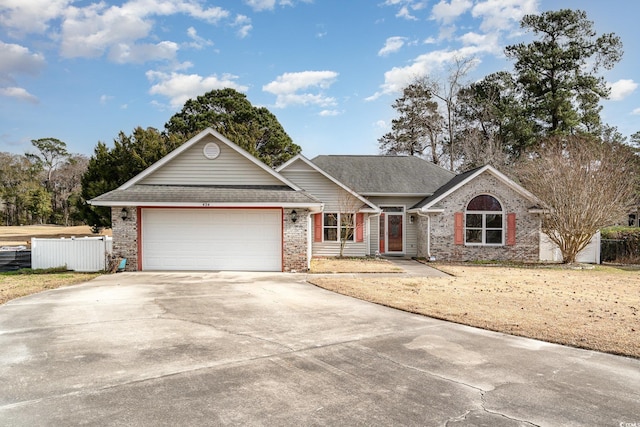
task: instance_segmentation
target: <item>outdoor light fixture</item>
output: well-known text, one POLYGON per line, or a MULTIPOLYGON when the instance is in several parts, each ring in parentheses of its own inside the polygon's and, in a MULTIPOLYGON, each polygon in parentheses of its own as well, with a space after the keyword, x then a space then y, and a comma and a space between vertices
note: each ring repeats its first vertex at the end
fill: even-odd
POLYGON ((120 216, 123 221, 127 220, 129 213, 126 207, 121 210, 121 212, 120 216))
POLYGON ((290 215, 291 221, 295 224, 298 218, 298 215, 296 211, 297 210, 293 210, 290 215))

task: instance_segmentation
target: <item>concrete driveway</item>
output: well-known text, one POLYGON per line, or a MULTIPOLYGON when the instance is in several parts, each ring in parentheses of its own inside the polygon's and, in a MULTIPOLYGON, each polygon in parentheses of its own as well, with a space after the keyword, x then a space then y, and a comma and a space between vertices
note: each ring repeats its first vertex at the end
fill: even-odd
POLYGON ((530 426, 640 426, 640 361, 498 334, 422 317, 330 293, 304 282, 305 275, 228 273, 126 273, 103 276, 87 284, 55 290, 10 302, 0 308, 0 426, 130 425, 323 425, 530 426))

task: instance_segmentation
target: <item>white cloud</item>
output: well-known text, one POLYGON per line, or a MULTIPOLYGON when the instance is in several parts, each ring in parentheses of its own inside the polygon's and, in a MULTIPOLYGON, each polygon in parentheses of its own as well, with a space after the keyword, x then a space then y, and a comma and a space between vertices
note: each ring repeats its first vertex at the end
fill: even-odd
POLYGON ((198 50, 203 48, 206 46, 211 46, 214 44, 213 41, 206 39, 202 37, 197 34, 197 30, 193 27, 189 27, 187 30, 187 36, 193 41, 187 45, 198 50))
POLYGON ((385 73, 385 82, 380 86, 380 90, 365 100, 370 101, 377 99, 381 96, 387 94, 398 93, 408 84, 413 80, 420 77, 428 75, 438 74, 447 64, 451 64, 454 60, 462 58, 473 58, 479 53, 483 53, 492 48, 491 45, 482 45, 478 46, 466 46, 456 50, 442 50, 432 51, 426 54, 421 55, 414 59, 413 64, 403 67, 395 67, 385 73))
POLYGON ((487 0, 478 2, 473 8, 471 16, 483 19, 479 29, 486 31, 498 30, 503 31, 509 30, 519 23, 522 17, 527 14, 534 14, 538 13, 538 4, 539 0, 487 0))
POLYGON ((102 96, 101 94, 99 101, 101 105, 104 105, 109 101, 113 99, 114 99, 114 97, 109 95, 103 94, 102 96))
POLYGON ((69 6, 64 13, 65 18, 61 26, 61 54, 65 57, 98 57, 109 51, 109 58, 120 62, 143 62, 149 60, 174 58, 170 52, 177 45, 167 41, 156 44, 135 42, 149 37, 154 24, 152 17, 184 14, 214 24, 229 16, 229 12, 218 7, 204 8, 194 0, 132 0, 120 5, 109 6, 103 2, 81 7, 69 6))
POLYGON ((635 108, 634 111, 633 109, 631 114, 634 115, 640 115, 640 108, 635 108))
POLYGON ((398 12, 397 11, 396 17, 401 18, 403 18, 409 20, 418 20, 418 18, 413 15, 412 15, 407 6, 402 6, 398 12))
POLYGON ((12 0, 2 2, 0 6, 0 26, 8 29, 10 34, 15 37, 20 37, 26 34, 33 33, 43 34, 48 30, 50 21, 60 17, 69 4, 74 0, 12 0))
POLYGON ((448 3, 446 0, 442 0, 432 8, 432 19, 439 21, 445 24, 449 24, 473 7, 473 3, 469 0, 452 0, 448 3))
MULTIPOLYGON (((295 1, 291 0, 244 0, 245 4, 246 4, 254 10, 258 12, 268 10, 273 10, 277 5, 282 6, 294 6, 295 1)), ((303 2, 308 3, 312 2, 314 0, 302 0, 303 2)))
POLYGON ((167 73, 156 71, 148 71, 146 75, 149 81, 154 83, 148 92, 153 95, 162 95, 169 98, 172 108, 180 108, 189 99, 194 98, 207 92, 215 89, 232 88, 242 92, 248 90, 247 86, 240 85, 235 80, 239 77, 229 74, 223 74, 222 76, 212 75, 204 77, 197 74, 167 73))
POLYGON ((148 61, 167 60, 174 60, 179 47, 176 43, 168 41, 164 41, 156 44, 139 44, 130 45, 122 43, 112 47, 109 52, 108 58, 113 62, 122 64, 127 63, 143 63, 148 61))
POLYGON ((621 79, 616 82, 608 83, 608 87, 610 88, 611 92, 609 98, 610 100, 617 101, 623 100, 625 98, 635 91, 638 86, 639 85, 630 79, 621 79))
POLYGON ((328 117, 337 116, 341 114, 341 112, 337 110, 323 110, 318 114, 323 117, 328 117))
POLYGON ((379 56, 385 56, 398 51, 403 47, 406 41, 406 37, 394 36, 395 37, 390 37, 386 39, 385 45, 378 53, 379 56))
POLYGON ((499 35, 496 33, 479 34, 474 32, 467 32, 459 38, 464 47, 470 54, 482 53, 490 53, 499 56, 503 54, 503 48, 500 44, 499 35))
POLYGON ((28 74, 35 75, 46 65, 44 57, 40 54, 31 52, 28 48, 20 45, 7 43, 0 41, 0 67, 0 84, 15 83, 15 76, 19 74, 28 74))
POLYGON ((398 11, 395 16, 401 18, 408 20, 418 20, 418 18, 411 13, 417 11, 424 9, 428 2, 423 0, 387 0, 382 4, 385 6, 398 7, 398 11))
POLYGON ((37 98, 33 95, 29 93, 26 89, 19 87, 6 87, 4 88, 0 88, 0 96, 7 97, 15 98, 22 101, 28 102, 33 104, 37 104, 39 102, 37 98))
POLYGON ((271 10, 273 10, 276 4, 276 0, 245 0, 245 3, 249 6, 256 11, 271 10))
POLYGON ((263 86, 263 91, 277 95, 275 107, 282 108, 292 105, 310 105, 331 106, 336 104, 335 99, 324 95, 321 89, 327 89, 333 84, 339 73, 331 71, 303 71, 305 72, 287 73, 277 77, 277 79, 263 86), (315 88, 320 89, 319 93, 310 92, 315 88), (300 91, 304 91, 304 93, 297 93, 300 91))
POLYGON ((253 27, 251 23, 251 19, 244 15, 238 15, 234 21, 233 26, 238 28, 237 34, 240 38, 244 38, 248 36, 249 32, 251 31, 253 27))

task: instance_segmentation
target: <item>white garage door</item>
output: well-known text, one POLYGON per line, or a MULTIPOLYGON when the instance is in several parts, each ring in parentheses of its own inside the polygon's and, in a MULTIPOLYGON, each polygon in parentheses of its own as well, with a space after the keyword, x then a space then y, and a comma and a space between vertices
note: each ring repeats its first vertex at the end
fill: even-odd
POLYGON ((282 227, 281 210, 273 209, 255 209, 251 210, 229 209, 142 209, 142 266, 144 270, 226 270, 249 271, 282 271, 282 227))

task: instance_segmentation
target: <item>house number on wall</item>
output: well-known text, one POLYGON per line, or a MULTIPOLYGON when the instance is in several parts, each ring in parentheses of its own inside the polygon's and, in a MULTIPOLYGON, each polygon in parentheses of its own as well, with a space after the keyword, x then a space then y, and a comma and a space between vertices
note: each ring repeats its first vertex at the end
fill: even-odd
POLYGON ((201 204, 203 205, 201 206, 205 207, 209 207, 210 205, 211 204, 206 202, 201 204))

